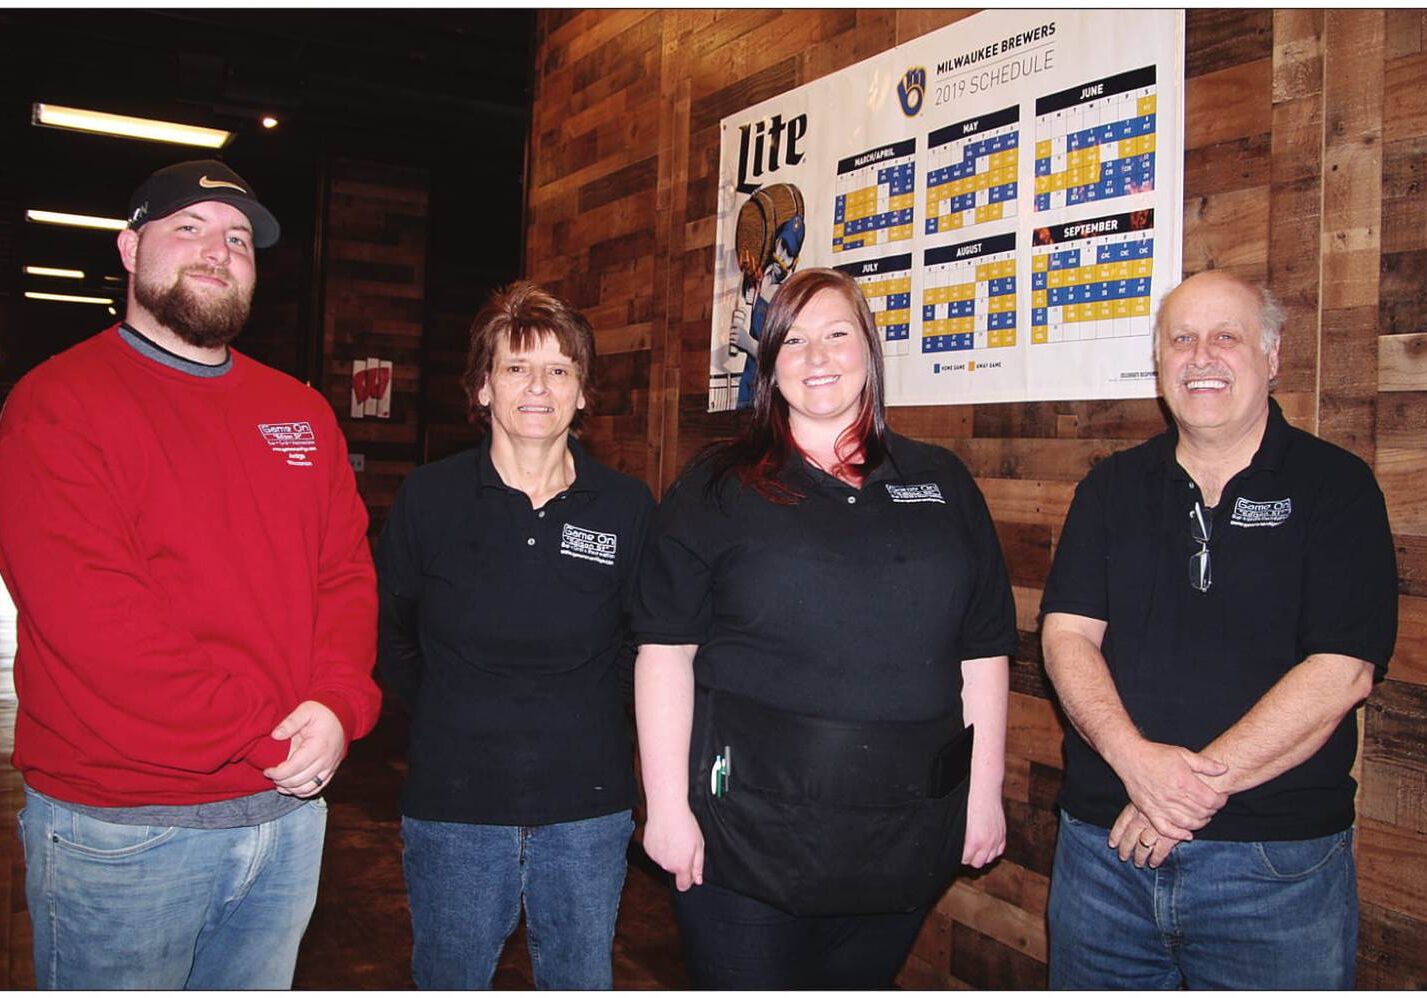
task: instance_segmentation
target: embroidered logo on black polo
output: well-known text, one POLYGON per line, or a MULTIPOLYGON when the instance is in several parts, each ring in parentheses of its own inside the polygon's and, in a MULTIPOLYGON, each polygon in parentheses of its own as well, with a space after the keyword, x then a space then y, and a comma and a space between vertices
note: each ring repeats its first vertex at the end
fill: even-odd
POLYGON ((888 483, 886 487, 893 502, 900 503, 946 503, 938 484, 934 483, 911 485, 896 485, 888 483))
POLYGON ((1275 527, 1287 521, 1292 513, 1292 498, 1266 501, 1255 501, 1240 497, 1236 499, 1230 525, 1241 527, 1275 527))
POLYGON ((317 450, 316 437, 310 422, 304 420, 296 422, 270 423, 258 424, 258 428, 267 443, 275 453, 282 455, 290 466, 313 468, 312 456, 317 450))
POLYGON ((562 527, 560 554, 609 566, 614 565, 617 551, 617 534, 586 529, 566 522, 562 527))

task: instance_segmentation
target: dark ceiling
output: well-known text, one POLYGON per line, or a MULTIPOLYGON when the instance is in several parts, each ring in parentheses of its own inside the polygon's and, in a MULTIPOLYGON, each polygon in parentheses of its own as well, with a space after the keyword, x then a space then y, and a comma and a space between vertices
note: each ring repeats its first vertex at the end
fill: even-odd
MULTIPOLYGON (((219 155, 247 178, 284 223, 284 240, 311 238, 317 181, 324 160, 340 156, 417 166, 447 178, 470 174, 508 210, 523 203, 523 152, 529 113, 534 11, 351 11, 321 10, 0 11, 0 319, 0 383, 13 381, 15 362, 24 366, 53 350, 5 326, 38 325, 93 331, 110 319, 101 307, 29 303, 23 290, 116 293, 122 300, 122 277, 110 233, 25 223, 27 207, 120 217, 134 188, 150 171, 172 162, 215 154, 187 147, 92 136, 31 125, 31 104, 40 101, 226 128, 238 134, 219 155), (25 264, 77 267, 88 273, 82 289, 75 282, 24 276, 25 264), (259 123, 269 113, 281 121, 271 132, 259 123)), ((68 331, 55 341, 78 338, 68 331)))

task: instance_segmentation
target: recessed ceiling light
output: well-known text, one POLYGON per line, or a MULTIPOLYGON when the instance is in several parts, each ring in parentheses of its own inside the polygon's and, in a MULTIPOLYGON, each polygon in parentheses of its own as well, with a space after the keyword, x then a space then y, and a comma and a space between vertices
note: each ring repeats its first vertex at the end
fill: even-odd
POLYGON ((24 272, 29 275, 35 276, 80 279, 84 279, 85 274, 82 270, 28 265, 24 267, 24 272))
POLYGON ((32 113, 32 124, 151 141, 197 146, 213 149, 223 148, 232 137, 232 133, 224 130, 43 103, 34 103, 32 113))
POLYGON ((261 120, 262 127, 266 129, 274 129, 279 123, 278 118, 271 116, 264 116, 261 120))
POLYGON ((114 304, 114 299, 105 297, 70 295, 43 292, 25 291, 23 297, 39 300, 72 303, 110 305, 114 304))
POLYGON ((127 228, 127 221, 123 219, 110 218, 34 209, 27 209, 26 214, 27 221, 42 223, 104 229, 118 231, 127 228))

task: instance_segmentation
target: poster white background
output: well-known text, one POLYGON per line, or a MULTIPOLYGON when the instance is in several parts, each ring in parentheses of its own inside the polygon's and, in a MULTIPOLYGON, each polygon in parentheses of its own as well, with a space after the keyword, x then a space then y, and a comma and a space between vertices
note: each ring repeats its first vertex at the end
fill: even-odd
MULTIPOLYGON (((794 183, 804 195, 805 232, 797 267, 861 265, 910 253, 908 330, 884 341, 889 405, 1147 397, 1155 395, 1149 314, 1181 276, 1184 18, 1182 11, 1144 10, 985 11, 722 120, 718 225, 710 357, 710 412, 733 408, 746 353, 730 350, 730 326, 744 281, 733 246, 739 209, 759 185, 794 183), (1121 230, 1130 216, 1152 219, 1153 256, 1148 300, 1134 304, 1140 315, 1128 321, 1050 323, 1033 331, 1035 239, 1099 219, 1118 218, 1121 230), (1094 87, 1135 72, 1152 74, 1152 115, 1152 188, 1140 181, 1081 203, 1036 210, 1037 143, 1059 126, 1060 135, 1113 124, 1127 113, 1109 98, 1097 99, 1094 87), (1016 107, 1017 123, 999 133, 1016 132, 1014 214, 980 223, 969 211, 958 229, 929 232, 928 173, 944 164, 948 149, 929 150, 928 137, 947 126, 965 126, 1016 107), (952 347, 930 335, 936 287, 954 279, 927 270, 926 253, 953 246, 969 247, 1009 235, 1014 239, 1014 343, 986 346, 986 281, 978 287, 973 345, 952 347), (876 185, 877 164, 902 163, 884 147, 914 140, 910 230, 891 224, 877 231, 875 244, 834 250, 836 198, 851 186, 876 185), (871 152, 876 161, 839 184, 838 164, 871 152), (1075 103, 1056 115, 1037 112, 1037 102, 1058 94, 1075 103)), ((1086 267, 1116 222, 1105 222, 1083 239, 1039 250, 1078 250, 1086 267)), ((884 185, 876 211, 889 219, 892 194, 884 185)), ((1094 155, 1111 159, 1115 147, 1107 145, 1094 155)), ((1085 269, 1071 281, 1095 278, 1085 269)), ((883 299, 873 308, 894 312, 883 299)))

